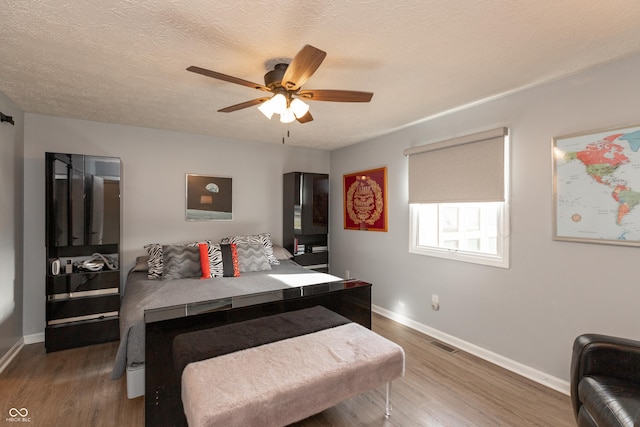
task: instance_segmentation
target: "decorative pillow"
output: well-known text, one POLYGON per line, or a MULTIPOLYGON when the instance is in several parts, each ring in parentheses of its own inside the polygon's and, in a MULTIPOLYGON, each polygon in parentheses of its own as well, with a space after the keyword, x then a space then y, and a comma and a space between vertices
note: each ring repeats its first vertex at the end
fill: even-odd
POLYGON ((281 246, 277 245, 273 245, 273 253, 276 258, 276 259, 280 260, 285 259, 289 259, 293 258, 293 255, 285 248, 281 246))
POLYGON ((138 256, 136 259, 136 263, 132 270, 134 272, 147 272, 148 270, 148 262, 150 257, 148 255, 144 256, 138 256))
POLYGON ((239 268, 241 273, 259 271, 272 270, 264 250, 264 246, 260 243, 256 244, 238 244, 237 248, 239 268))
POLYGON ((281 264, 280 263, 273 253, 273 246, 269 232, 256 235, 241 235, 223 238, 220 243, 225 244, 229 243, 242 244, 248 244, 261 243, 265 248, 265 253, 268 259, 270 264, 275 265, 281 264))
POLYGON ((207 257, 209 264, 209 269, 210 277, 223 277, 222 254, 220 250, 220 245, 213 244, 207 241, 207 257))
POLYGON ((208 243, 199 243, 200 262, 200 266, 202 273, 201 279, 207 279, 212 277, 210 267, 208 255, 208 251, 209 245, 208 243))
MULTIPOLYGON (((163 245, 158 243, 154 243, 143 246, 147 251, 149 255, 148 266, 148 279, 158 279, 162 278, 163 274, 163 245)), ((169 246, 191 246, 198 247, 198 243, 197 242, 193 243, 184 244, 176 245, 166 245, 169 246)))
POLYGON ((236 245, 234 244, 214 244, 208 243, 208 257, 211 277, 239 277, 240 273, 236 245))
POLYGON ((148 279, 158 279, 162 277, 163 267, 162 245, 155 243, 143 246, 147 251, 149 255, 148 266, 148 279))
POLYGON ((221 244, 220 246, 222 254, 223 262, 223 272, 224 277, 239 277, 240 275, 237 248, 236 244, 230 243, 232 244, 221 244))
POLYGON ((163 266, 162 279, 175 279, 201 277, 202 273, 200 265, 200 250, 198 246, 176 245, 162 245, 163 261, 163 266))

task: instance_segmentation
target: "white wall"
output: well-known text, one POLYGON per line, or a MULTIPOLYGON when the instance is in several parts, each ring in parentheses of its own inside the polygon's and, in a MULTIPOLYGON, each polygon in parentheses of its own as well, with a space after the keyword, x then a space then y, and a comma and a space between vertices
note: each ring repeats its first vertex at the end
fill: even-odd
POLYGON ((0 92, 0 112, 13 117, 15 125, 11 125, 7 122, 0 123, 0 361, 7 352, 22 339, 22 229, 22 166, 24 115, 21 109, 0 92))
POLYGON ((148 243, 177 243, 208 238, 219 239, 232 234, 270 232, 275 243, 282 243, 282 174, 290 171, 329 172, 329 152, 297 148, 277 143, 272 144, 230 140, 190 134, 53 117, 26 113, 25 142, 25 171, 24 175, 25 221, 29 226, 25 229, 24 243, 27 262, 24 273, 24 335, 42 333, 45 325, 45 272, 44 152, 62 152, 120 157, 122 161, 122 264, 123 274, 131 267, 136 257, 145 253, 143 246, 148 243), (233 177, 233 221, 207 222, 185 222, 185 177, 187 173, 233 177))
POLYGON ((598 332, 640 339, 640 285, 637 260, 639 248, 552 241, 552 196, 551 147, 552 137, 627 124, 640 124, 638 97, 640 93, 640 55, 536 87, 423 122, 385 136, 331 153, 331 272, 339 275, 350 269, 351 276, 373 282, 373 304, 418 323, 564 381, 568 381, 572 342, 579 333, 598 332), (417 255, 408 253, 407 159, 402 155, 405 148, 494 128, 507 125, 511 130, 512 201, 511 206, 511 268, 507 270, 417 255), (388 167, 389 231, 385 233, 343 230, 342 178, 344 174, 381 166, 388 167), (430 308, 431 294, 439 294, 441 309, 436 312, 430 308))

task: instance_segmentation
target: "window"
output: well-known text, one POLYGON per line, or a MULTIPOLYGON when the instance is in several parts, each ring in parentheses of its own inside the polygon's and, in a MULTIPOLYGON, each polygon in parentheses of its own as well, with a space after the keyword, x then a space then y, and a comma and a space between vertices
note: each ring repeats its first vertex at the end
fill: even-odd
POLYGON ((500 267, 508 268, 508 240, 504 231, 505 227, 504 202, 489 202, 485 203, 472 203, 410 204, 411 223, 410 230, 410 252, 425 255, 451 259, 500 267))
POLYGON ((507 196, 508 170, 508 129, 502 128, 456 139, 405 150, 409 160, 410 241, 409 251, 413 253, 505 268, 509 268, 509 229, 507 196))

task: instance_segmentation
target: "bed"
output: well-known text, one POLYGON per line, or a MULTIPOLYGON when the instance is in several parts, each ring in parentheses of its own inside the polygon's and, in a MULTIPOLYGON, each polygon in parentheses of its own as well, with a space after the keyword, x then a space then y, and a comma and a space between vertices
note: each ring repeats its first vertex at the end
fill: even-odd
MULTIPOLYGON (((176 333, 204 328, 290 310, 311 304, 332 305, 331 309, 370 328, 370 283, 362 300, 356 298, 358 307, 364 306, 364 311, 358 309, 358 315, 354 314, 350 303, 343 303, 341 291, 359 287, 365 282, 345 281, 339 277, 306 269, 289 259, 290 254, 278 247, 274 252, 270 239, 265 243, 264 235, 256 235, 261 237, 268 268, 262 263, 262 268, 244 266, 244 270, 238 276, 216 277, 210 278, 173 276, 167 273, 172 267, 167 261, 168 248, 164 245, 164 270, 166 277, 149 278, 154 268, 152 259, 138 263, 128 275, 120 310, 120 343, 115 359, 111 377, 117 379, 127 374, 127 394, 130 399, 149 393, 149 383, 163 384, 162 374, 149 374, 145 361, 149 356, 149 328, 161 325, 160 339, 156 338, 160 348, 152 351, 153 355, 165 352, 163 347, 170 348, 172 338, 176 333)), ((230 237, 231 244, 239 249, 248 245, 254 249, 260 245, 230 237)), ((183 269, 190 261, 183 257, 178 261, 183 269)), ((193 244, 178 246, 191 247, 187 252, 194 254, 193 244)), ((154 360, 161 360, 164 356, 153 356, 154 360)), ((199 260, 208 256, 200 252, 199 260)), ((205 274, 203 265, 198 275, 205 274)), ((146 247, 152 257, 154 252, 146 247)), ((146 401, 151 401, 148 395, 146 401)))
POLYGON ((290 260, 285 259, 278 265, 273 265, 271 270, 246 273, 238 277, 225 277, 208 281, 200 279, 149 280, 146 272, 132 271, 128 276, 120 310, 120 344, 116 357, 112 374, 113 379, 120 378, 125 372, 126 367, 138 368, 144 361, 144 311, 178 305, 278 290, 289 287, 338 281, 343 279, 328 274, 314 272, 301 267, 290 260))

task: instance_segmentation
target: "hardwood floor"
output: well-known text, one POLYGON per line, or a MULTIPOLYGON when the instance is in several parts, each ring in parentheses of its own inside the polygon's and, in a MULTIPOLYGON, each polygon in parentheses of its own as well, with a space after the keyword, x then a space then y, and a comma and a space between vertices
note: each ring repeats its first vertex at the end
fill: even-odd
MULTIPOLYGON (((384 386, 349 400, 294 425, 298 427, 329 426, 433 426, 437 427, 478 426, 538 426, 553 427, 576 426, 568 397, 461 351, 450 353, 434 344, 432 338, 378 315, 373 314, 373 330, 402 346, 406 353, 406 372, 404 378, 393 383, 392 390, 393 411, 389 420, 383 417, 385 393, 384 386)), ((43 344, 27 345, 0 376, 0 425, 109 427, 114 426, 144 426, 144 398, 127 399, 125 378, 115 381, 109 378, 118 343, 108 343, 46 354, 43 344), (29 423, 8 421, 10 408, 28 409, 29 423)))

